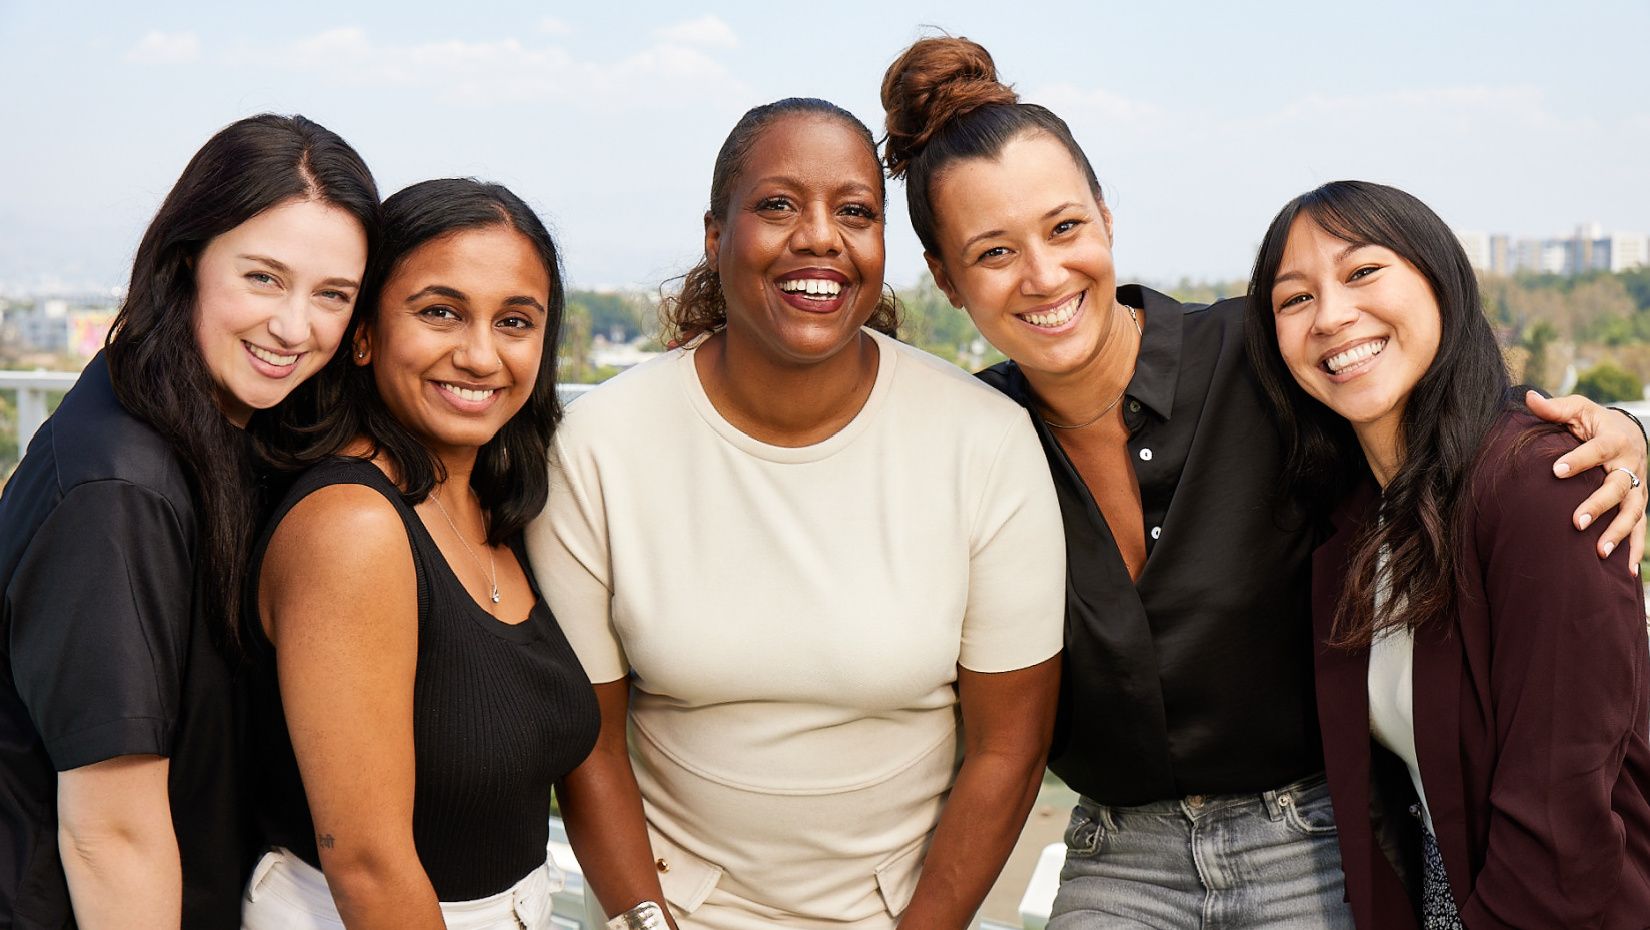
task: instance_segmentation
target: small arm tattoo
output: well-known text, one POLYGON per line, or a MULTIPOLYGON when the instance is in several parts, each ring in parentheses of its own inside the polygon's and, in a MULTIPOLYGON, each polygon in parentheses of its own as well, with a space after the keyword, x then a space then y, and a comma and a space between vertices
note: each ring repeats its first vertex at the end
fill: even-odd
POLYGON ((330 849, 334 847, 335 841, 332 834, 328 833, 326 834, 317 834, 316 838, 317 848, 323 848, 330 849))

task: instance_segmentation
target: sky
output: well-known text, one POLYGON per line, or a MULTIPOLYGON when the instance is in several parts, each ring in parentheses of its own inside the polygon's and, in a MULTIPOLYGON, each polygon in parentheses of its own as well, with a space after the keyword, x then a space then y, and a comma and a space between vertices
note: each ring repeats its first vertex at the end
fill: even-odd
MULTIPOLYGON (((103 290, 122 283, 141 232, 191 154, 222 125, 257 112, 303 113, 337 131, 364 155, 385 194, 427 177, 473 176, 506 184, 541 212, 562 243, 571 287, 651 287, 689 267, 701 253, 712 158, 745 109, 788 95, 825 97, 850 109, 881 135, 877 92, 884 69, 911 40, 940 29, 984 43, 1022 97, 1065 117, 1096 168, 1114 216, 1119 277, 1157 283, 1244 278, 1267 221, 1288 198, 1328 180, 1353 177, 1399 185, 1425 200, 1456 228, 1550 237, 1594 220, 1607 229, 1650 230, 1650 0, 1474 3, 1182 2, 838 3, 546 2, 164 2, 0 0, 0 293, 103 290)), ((890 186, 888 280, 905 287, 926 274, 897 183, 890 186)))

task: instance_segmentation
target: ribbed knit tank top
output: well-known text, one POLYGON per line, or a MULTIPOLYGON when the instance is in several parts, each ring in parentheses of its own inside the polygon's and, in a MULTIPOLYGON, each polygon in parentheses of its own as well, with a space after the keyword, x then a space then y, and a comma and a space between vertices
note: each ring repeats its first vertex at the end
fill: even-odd
MULTIPOLYGON (((594 745, 600 717, 593 690, 568 642, 534 584, 535 602, 527 619, 519 624, 502 623, 480 607, 458 580, 422 522, 384 473, 370 462, 339 458, 318 465, 299 478, 273 513, 255 549, 248 578, 244 638, 253 661, 248 680, 253 783, 259 825, 268 846, 284 846, 319 868, 314 830, 286 726, 276 678, 274 648, 264 634, 257 613, 257 582, 262 559, 276 527, 294 506, 314 491, 336 484, 357 484, 379 491, 399 512, 411 543, 418 588, 417 645, 414 693, 415 795, 412 827, 417 853, 440 901, 467 901, 501 892, 545 861, 552 786, 582 761, 594 745)), ((359 597, 372 598, 376 593, 364 582, 359 597)), ((511 546, 525 568, 519 537, 511 546)))

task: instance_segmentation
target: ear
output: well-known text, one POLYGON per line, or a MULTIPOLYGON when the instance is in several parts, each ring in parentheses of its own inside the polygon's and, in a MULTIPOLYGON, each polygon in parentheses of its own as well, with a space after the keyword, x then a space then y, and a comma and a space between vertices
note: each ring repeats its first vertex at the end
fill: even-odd
POLYGON ((719 258, 721 223, 710 210, 704 214, 705 239, 704 252, 706 263, 713 270, 717 269, 719 258))
POLYGON ((372 357, 372 350, 370 330, 365 326, 359 326, 355 331, 350 342, 351 360, 357 367, 363 367, 371 363, 372 357))
POLYGON ((1097 205, 1100 213, 1109 245, 1114 245, 1115 241, 1113 233, 1113 220, 1112 213, 1104 202, 1100 201, 1097 205))
POLYGON ((952 306, 961 309, 963 305, 961 298, 944 268, 943 263, 931 253, 924 251, 924 259, 936 285, 945 295, 952 306))

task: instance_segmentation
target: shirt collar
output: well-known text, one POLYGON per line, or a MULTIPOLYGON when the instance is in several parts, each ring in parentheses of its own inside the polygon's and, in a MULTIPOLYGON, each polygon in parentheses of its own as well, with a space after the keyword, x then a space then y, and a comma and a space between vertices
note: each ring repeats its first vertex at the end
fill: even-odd
MULTIPOLYGON (((1133 376, 1125 391, 1126 396, 1142 403, 1161 419, 1168 419, 1172 410, 1182 351, 1183 321, 1184 307, 1172 298, 1140 285, 1125 285, 1117 290, 1117 297, 1123 304, 1143 309, 1142 341, 1133 376)), ((1034 392, 1017 364, 1009 361, 982 372, 981 376, 1027 408, 1041 427, 1042 421, 1037 412, 1034 392)))
POLYGON ((1125 391, 1128 397, 1141 402, 1161 418, 1167 420, 1172 412, 1182 353, 1183 321, 1184 309, 1180 303, 1165 295, 1140 285, 1132 284, 1118 288, 1117 295, 1119 302, 1144 310, 1142 339, 1134 373, 1125 391))

